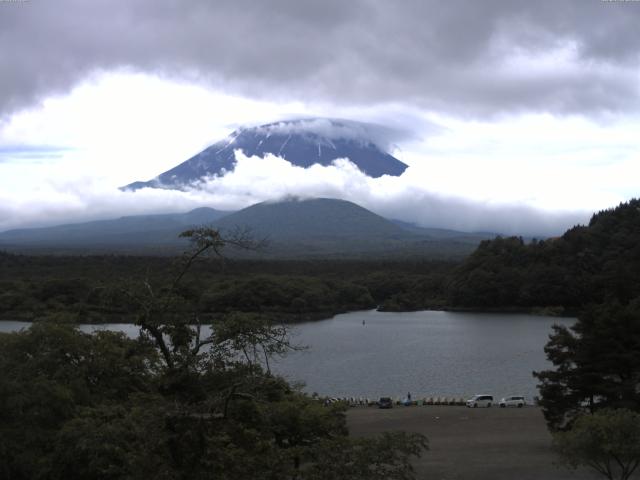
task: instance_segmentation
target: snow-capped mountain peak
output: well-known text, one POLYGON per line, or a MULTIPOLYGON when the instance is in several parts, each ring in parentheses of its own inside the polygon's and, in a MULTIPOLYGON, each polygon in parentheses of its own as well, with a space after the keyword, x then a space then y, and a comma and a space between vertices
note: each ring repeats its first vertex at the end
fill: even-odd
POLYGON ((147 182, 136 182, 126 186, 125 189, 137 189, 147 187, 178 189, 197 182, 203 178, 224 174, 233 170, 235 166, 235 150, 242 150, 245 155, 263 157, 268 154, 279 156, 294 165, 306 168, 314 164, 329 165, 337 158, 347 158, 366 174, 372 177, 387 175, 400 176, 408 166, 388 153, 390 143, 388 134, 389 130, 377 125, 345 120, 312 118, 283 121, 252 127, 238 129, 223 140, 212 145, 181 164, 147 182))

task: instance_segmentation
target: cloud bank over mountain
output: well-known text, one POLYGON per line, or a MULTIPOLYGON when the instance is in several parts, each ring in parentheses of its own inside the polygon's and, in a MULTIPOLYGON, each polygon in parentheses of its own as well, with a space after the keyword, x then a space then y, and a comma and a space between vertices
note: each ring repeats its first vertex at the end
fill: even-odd
POLYGON ((434 193, 424 183, 424 175, 410 167, 399 177, 385 176, 375 179, 365 175, 346 159, 339 159, 329 166, 314 165, 308 168, 294 166, 284 159, 271 155, 264 157, 247 157, 240 151, 236 151, 236 168, 227 174, 204 179, 185 191, 146 188, 133 192, 108 188, 88 178, 78 178, 50 184, 36 195, 32 192, 21 197, 0 195, 0 230, 26 226, 39 226, 148 213, 182 212, 201 206, 208 206, 221 210, 237 210, 262 201, 276 200, 288 196, 307 198, 320 197, 339 198, 352 201, 385 217, 417 223, 421 226, 447 228, 465 231, 486 231, 507 234, 549 236, 558 235, 571 225, 587 222, 592 212, 547 212, 524 205, 485 203, 434 193))
MULTIPOLYGON (((280 121, 252 128, 258 133, 266 136, 273 135, 280 135, 309 134, 331 140, 350 140, 364 144, 373 143, 380 149, 386 152, 390 152, 402 141, 416 138, 416 134, 410 130, 393 127, 372 123, 360 122, 344 119, 314 118, 305 118, 297 120, 280 121)), ((434 125, 431 129, 431 133, 438 128, 434 125)))

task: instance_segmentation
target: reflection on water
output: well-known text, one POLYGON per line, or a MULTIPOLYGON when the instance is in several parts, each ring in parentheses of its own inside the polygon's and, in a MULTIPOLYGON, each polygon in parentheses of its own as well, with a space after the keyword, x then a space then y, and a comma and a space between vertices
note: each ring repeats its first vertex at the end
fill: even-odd
MULTIPOLYGON (((537 394, 536 383, 530 372, 548 367, 543 350, 553 323, 571 325, 575 319, 562 319, 519 314, 458 313, 432 311, 401 313, 366 311, 339 315, 329 320, 302 324, 292 327, 293 343, 309 346, 307 350, 291 354, 272 365, 273 370, 293 381, 306 382, 305 390, 331 396, 402 396, 411 391, 413 399, 425 396, 466 396, 477 393, 487 393, 499 398, 511 394, 523 394, 530 399, 537 394)), ((137 326, 125 324, 81 325, 82 330, 88 332, 103 329, 122 331, 131 336, 137 335, 137 326)), ((14 331, 30 326, 25 322, 0 322, 0 331, 14 331)))

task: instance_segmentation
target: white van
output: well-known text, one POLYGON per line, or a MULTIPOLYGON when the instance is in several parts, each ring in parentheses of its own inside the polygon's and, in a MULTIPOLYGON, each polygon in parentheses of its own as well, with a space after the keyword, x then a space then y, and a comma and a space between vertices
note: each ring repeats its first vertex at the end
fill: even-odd
POLYGON ((499 406, 503 408, 508 407, 515 407, 522 408, 526 404, 524 396, 511 396, 500 399, 499 406))
POLYGON ((494 401, 493 396, 491 395, 482 394, 480 395, 476 395, 469 399, 466 403, 467 407, 471 408, 484 407, 491 407, 494 401))

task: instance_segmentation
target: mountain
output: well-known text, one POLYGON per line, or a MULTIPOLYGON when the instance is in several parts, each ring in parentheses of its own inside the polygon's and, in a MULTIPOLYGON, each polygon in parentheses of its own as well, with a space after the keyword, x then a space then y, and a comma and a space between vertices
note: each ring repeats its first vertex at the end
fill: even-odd
POLYGON ((54 249, 64 248, 76 249, 107 250, 111 249, 120 251, 129 247, 137 249, 148 247, 184 245, 184 241, 177 239, 178 234, 191 226, 211 223, 229 213, 203 207, 181 214, 168 214, 127 216, 116 219, 55 226, 42 228, 18 229, 0 233, 0 248, 15 247, 54 249))
POLYGON ((364 257, 390 258, 418 256, 444 258, 461 257, 471 253, 481 239, 466 240, 464 233, 451 231, 451 237, 444 237, 440 231, 437 237, 413 232, 354 203, 342 200, 323 198, 302 200, 293 198, 277 202, 263 202, 234 213, 214 222, 214 226, 224 232, 231 232, 237 229, 248 229, 259 239, 267 239, 267 247, 257 254, 263 257, 309 258, 364 257))
POLYGON ((417 225, 413 223, 397 220, 392 220, 392 222, 400 227, 404 230, 423 236, 429 237, 435 239, 444 239, 477 244, 484 240, 495 238, 498 234, 490 232, 463 232, 447 229, 423 227, 417 225))
POLYGON ((50 227, 16 230, 0 233, 0 250, 69 253, 84 253, 111 252, 145 254, 176 254, 187 245, 187 240, 178 238, 178 234, 191 226, 207 224, 229 236, 236 230, 249 230, 254 238, 267 240, 267 246, 259 252, 227 251, 229 255, 256 258, 312 258, 408 257, 413 256, 437 258, 461 257, 471 253, 481 239, 476 234, 434 229, 433 235, 416 227, 403 227, 351 202, 333 199, 322 198, 304 200, 294 199, 256 204, 236 212, 222 212, 208 208, 200 208, 184 214, 133 216, 116 219, 50 227))
POLYGON ((146 187, 174 189, 180 189, 205 177, 224 174, 235 169, 235 150, 242 150, 246 156, 258 156, 264 158, 268 153, 284 158, 293 165, 306 168, 314 164, 329 165, 337 158, 347 158, 369 177, 379 177, 385 175, 399 176, 404 172, 407 166, 387 152, 384 145, 379 141, 389 134, 383 127, 354 121, 313 118, 278 122, 255 127, 238 129, 225 139, 212 145, 186 161, 148 181, 140 181, 127 185, 123 189, 135 190, 146 187))
POLYGON ((247 228, 258 238, 268 239, 268 248, 261 252, 262 256, 285 257, 433 257, 443 258, 462 257, 472 252, 481 241, 494 236, 489 234, 468 233, 441 229, 425 229, 402 222, 388 220, 354 203, 342 200, 323 198, 302 200, 293 198, 278 202, 263 202, 229 215, 215 222, 214 226, 224 232, 247 228))
POLYGON ((230 215, 215 222, 214 225, 221 230, 232 230, 236 228, 249 227, 257 236, 266 237, 274 241, 309 240, 321 240, 328 239, 332 241, 351 239, 367 239, 406 238, 413 235, 384 218, 354 203, 342 200, 323 198, 301 200, 293 198, 277 202, 265 202, 253 205, 230 215))

